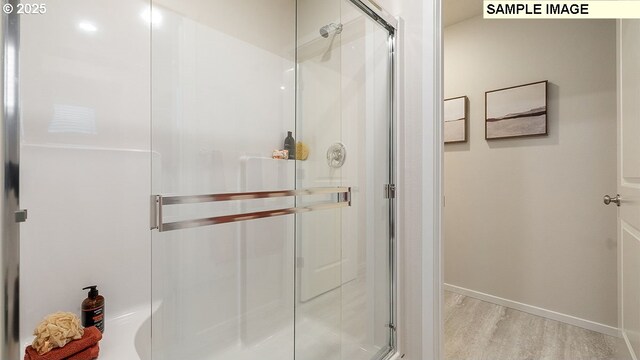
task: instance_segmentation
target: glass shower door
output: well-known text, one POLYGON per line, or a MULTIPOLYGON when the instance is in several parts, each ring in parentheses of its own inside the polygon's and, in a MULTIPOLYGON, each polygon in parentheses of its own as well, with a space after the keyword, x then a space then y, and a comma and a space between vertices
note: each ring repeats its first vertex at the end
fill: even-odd
POLYGON ((155 224, 159 229, 153 231, 153 277, 152 354, 154 360, 197 359, 293 359, 294 273, 294 214, 245 221, 236 215, 294 207, 294 197, 215 197, 220 194, 257 194, 295 189, 295 160, 272 160, 272 151, 282 149, 287 131, 295 131, 295 1, 272 3, 252 2, 250 7, 243 1, 212 2, 192 0, 153 0, 153 9, 148 15, 152 33, 152 192, 163 197, 153 199, 155 224))
POLYGON ((395 345, 392 302, 393 294, 392 274, 393 262, 392 203, 393 199, 392 146, 393 131, 392 102, 392 61, 393 31, 362 10, 357 1, 345 0, 303 0, 298 2, 297 49, 298 89, 296 122, 298 139, 310 148, 308 160, 297 160, 297 187, 338 186, 351 188, 351 205, 345 208, 297 215, 296 224, 296 304, 295 351, 297 360, 360 360, 381 359, 391 354, 395 345))
POLYGON ((152 124, 151 128, 152 208, 152 359, 157 360, 193 359, 364 360, 383 358, 393 352, 392 212, 392 74, 390 30, 349 0, 309 0, 266 2, 180 0, 152 0, 152 10, 145 16, 152 30, 152 124), (273 150, 282 150, 289 130, 297 142, 291 159, 273 159, 273 150))

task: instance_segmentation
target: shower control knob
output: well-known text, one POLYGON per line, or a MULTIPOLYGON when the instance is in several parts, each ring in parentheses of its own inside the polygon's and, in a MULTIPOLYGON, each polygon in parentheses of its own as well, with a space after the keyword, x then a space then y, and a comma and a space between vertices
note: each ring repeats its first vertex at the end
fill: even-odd
POLYGON ((341 143, 335 143, 329 147, 326 154, 327 158, 328 165, 332 168, 339 168, 343 166, 346 160, 346 150, 345 146, 341 143))
POLYGON ((616 196, 612 198, 611 196, 607 195, 604 196, 604 204, 607 205, 614 203, 618 206, 620 206, 621 200, 620 196, 618 193, 616 196))

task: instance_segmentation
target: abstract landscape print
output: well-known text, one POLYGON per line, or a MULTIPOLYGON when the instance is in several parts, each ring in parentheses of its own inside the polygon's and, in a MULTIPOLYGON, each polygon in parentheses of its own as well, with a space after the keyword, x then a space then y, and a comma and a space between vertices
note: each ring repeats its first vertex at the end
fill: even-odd
POLYGON ((495 139, 539 135, 547 135, 547 81, 539 82, 485 92, 485 139, 495 139))
POLYGON ((467 103, 467 99, 466 95, 461 97, 452 98, 444 100, 444 142, 448 143, 465 142, 467 139, 466 135, 467 103))

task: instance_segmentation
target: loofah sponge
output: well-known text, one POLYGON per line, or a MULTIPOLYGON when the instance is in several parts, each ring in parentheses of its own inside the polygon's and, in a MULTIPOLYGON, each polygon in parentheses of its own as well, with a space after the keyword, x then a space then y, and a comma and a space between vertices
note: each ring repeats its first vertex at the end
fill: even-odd
POLYGON ((307 159, 309 155, 309 147, 304 143, 300 141, 296 143, 296 159, 299 160, 307 160, 307 159))
POLYGON ((46 317, 37 327, 32 334, 36 336, 31 346, 41 355, 45 354, 55 348, 63 347, 71 341, 81 339, 84 333, 84 329, 81 325, 78 317, 72 313, 66 312, 57 312, 46 317))

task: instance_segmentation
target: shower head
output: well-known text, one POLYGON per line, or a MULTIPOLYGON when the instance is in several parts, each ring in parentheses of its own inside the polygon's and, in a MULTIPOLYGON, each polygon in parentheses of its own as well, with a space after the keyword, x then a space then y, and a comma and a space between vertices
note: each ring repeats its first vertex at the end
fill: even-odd
POLYGON ((340 24, 331 23, 320 28, 319 31, 320 35, 324 38, 328 38, 331 31, 335 31, 336 34, 340 34, 342 32, 343 26, 344 25, 340 24))

